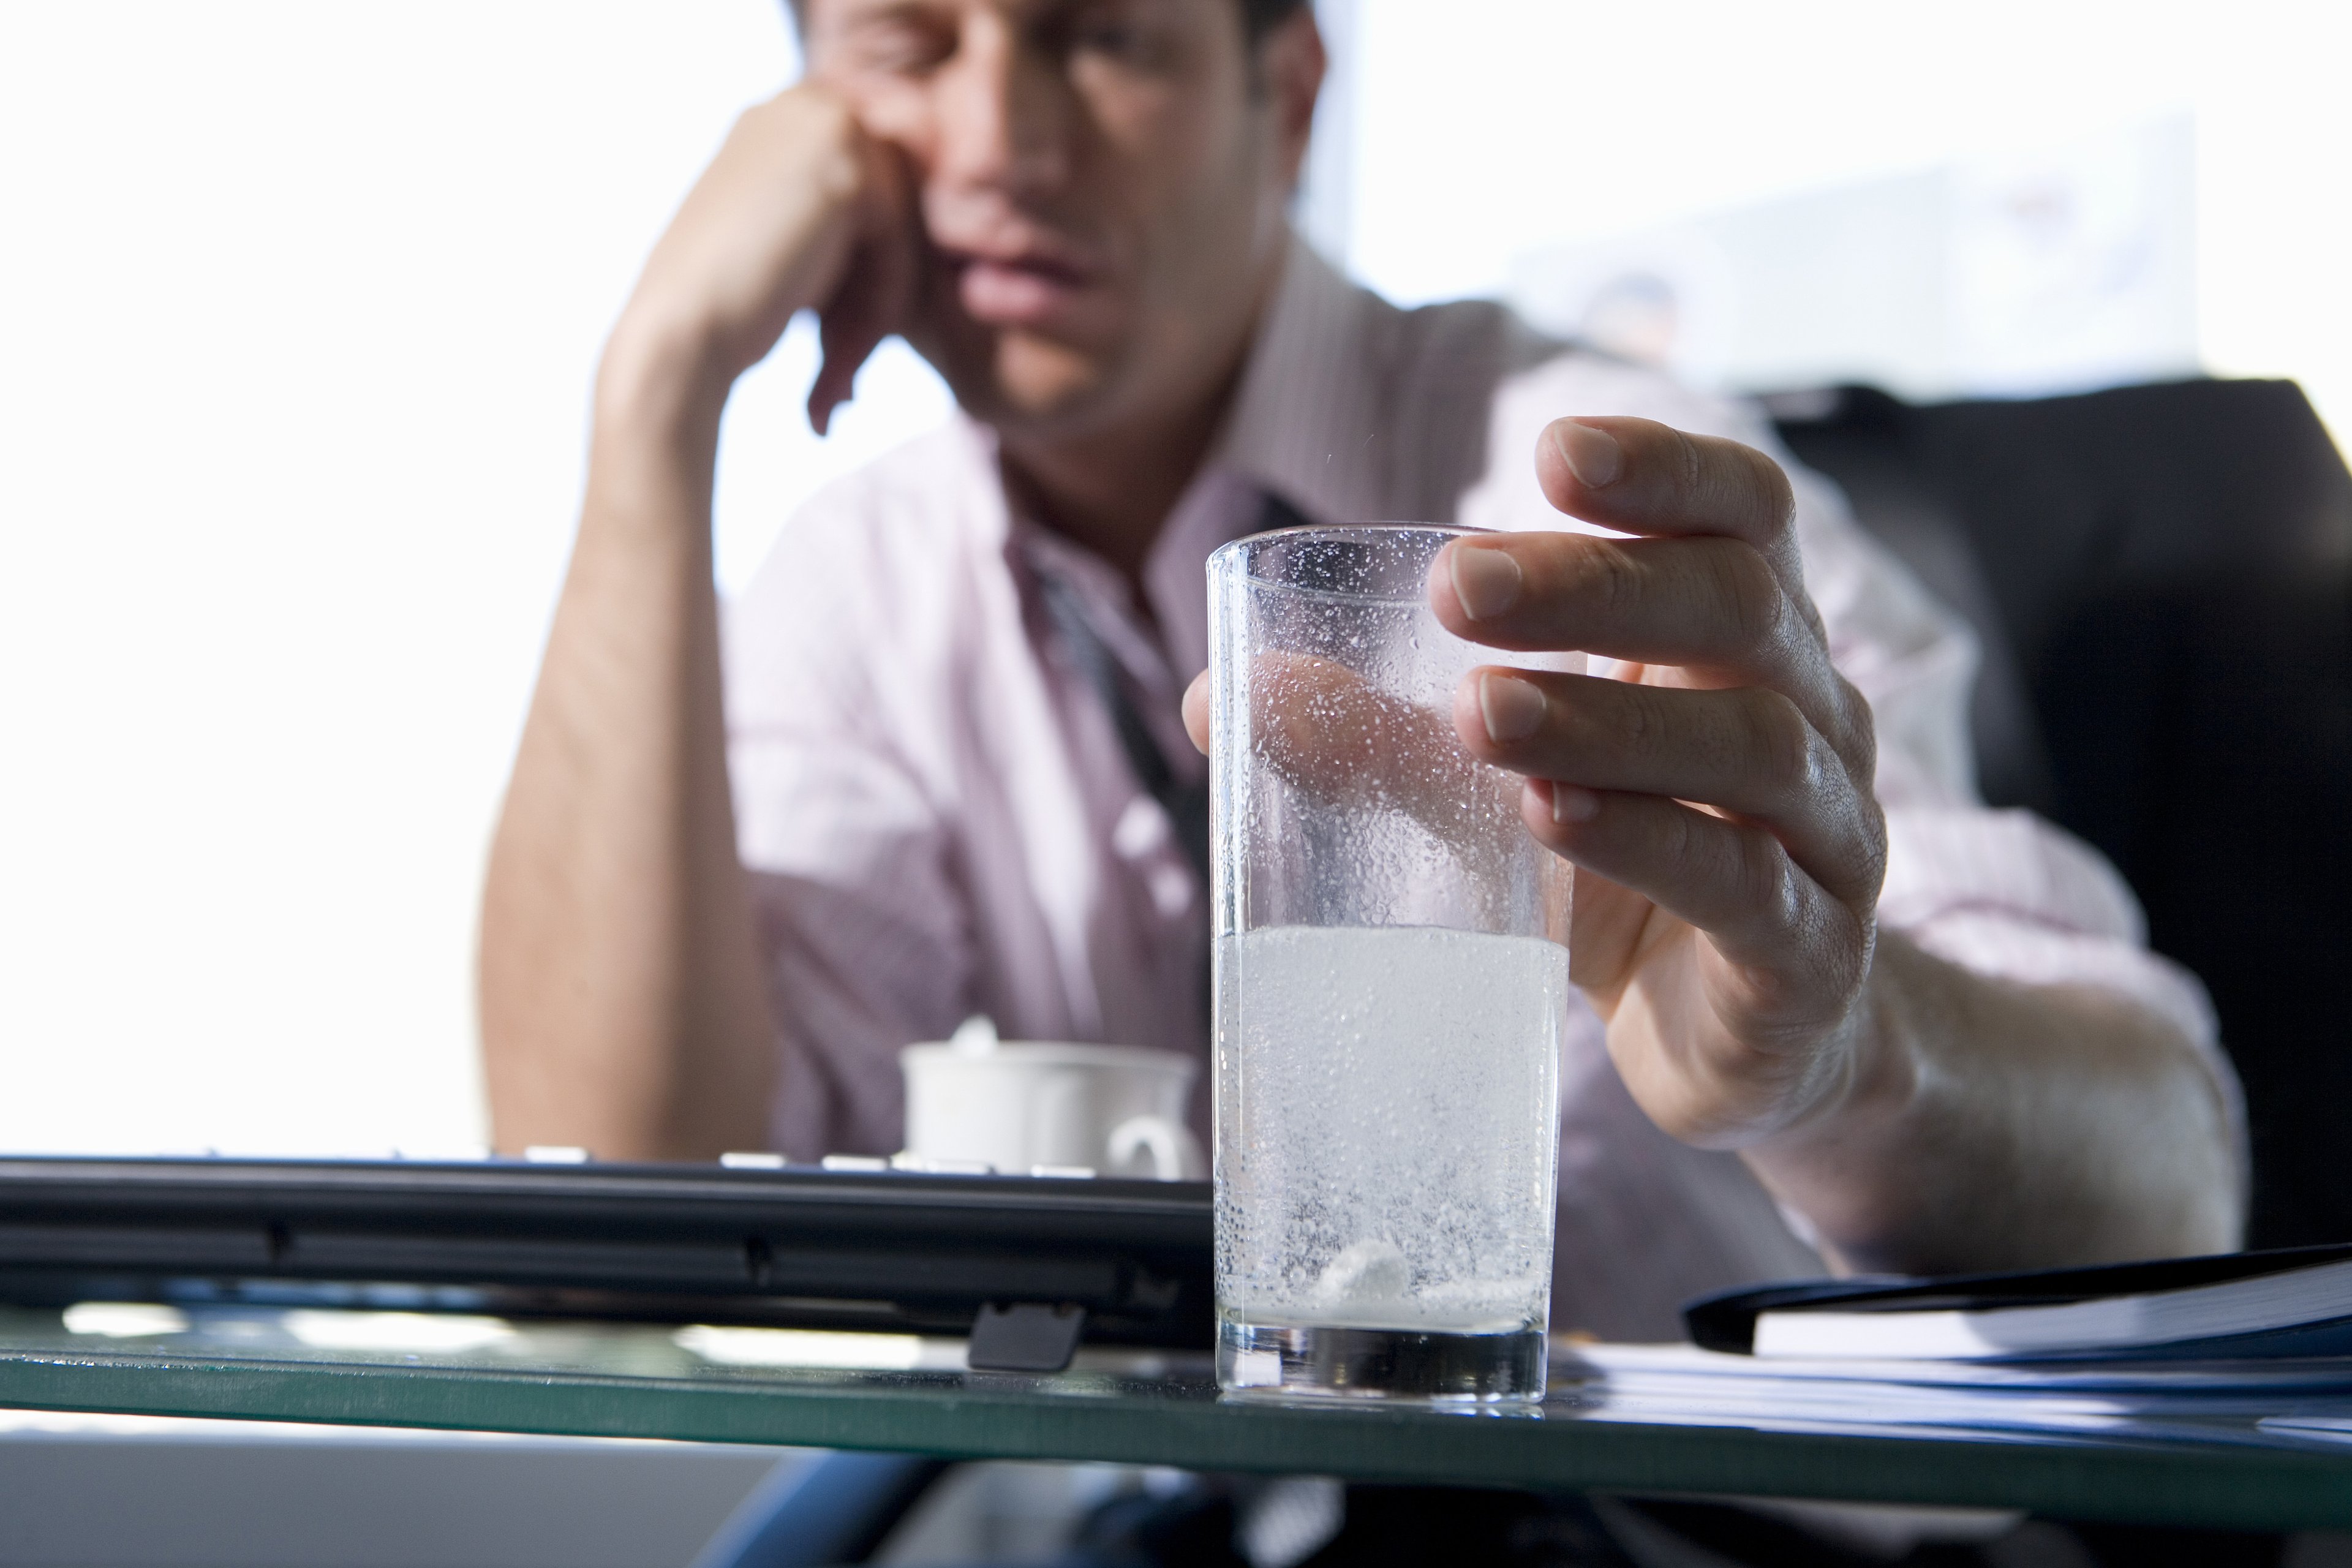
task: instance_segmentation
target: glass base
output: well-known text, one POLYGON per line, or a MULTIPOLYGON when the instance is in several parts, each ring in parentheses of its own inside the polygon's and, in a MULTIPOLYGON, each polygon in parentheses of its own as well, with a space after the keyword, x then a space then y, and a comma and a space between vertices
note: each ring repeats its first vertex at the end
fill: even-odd
POLYGON ((1547 1371, 1547 1337, 1541 1329, 1494 1333, 1446 1333, 1355 1328, 1253 1324, 1225 1320, 1219 1327, 1216 1365, 1218 1385, 1227 1393, 1369 1399, 1457 1402, 1537 1401, 1544 1396, 1547 1371))

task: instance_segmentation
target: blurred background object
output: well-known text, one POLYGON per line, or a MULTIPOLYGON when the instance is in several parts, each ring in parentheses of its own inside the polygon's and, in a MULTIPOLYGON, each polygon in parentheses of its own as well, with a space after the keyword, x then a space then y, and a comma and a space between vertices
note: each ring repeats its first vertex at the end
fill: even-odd
MULTIPOLYGON (((148 3, 0 8, 0 705, 10 745, 0 794, 0 1148, 442 1152, 479 1143, 470 965, 482 856, 570 542, 596 352, 646 249, 734 116, 797 71, 781 0, 349 6, 236 0, 194 8, 148 3)), ((1402 302, 1501 292, 1546 322, 1731 392, 1870 383, 1913 401, 2076 392, 2196 373, 2294 379, 2339 433, 2352 417, 2352 205, 2335 198, 2352 165, 2337 73, 2352 26, 2339 7, 2251 0, 2223 26, 2188 5, 2098 0, 1600 4, 1595 0, 1328 0, 1335 61, 1298 218, 1326 253, 1402 302)), ((748 576, 803 496, 949 412, 939 381, 900 344, 872 361, 827 441, 798 412, 815 357, 805 322, 737 391, 721 445, 717 570, 723 586, 748 576)))
POLYGON ((1554 331, 1710 385, 1738 390, 1860 381, 1916 395, 2043 394, 2179 375, 2198 370, 2194 120, 2181 113, 2058 147, 1965 159, 1934 169, 1791 195, 1637 233, 1528 251, 1514 261, 1507 294, 1529 319, 1554 331))

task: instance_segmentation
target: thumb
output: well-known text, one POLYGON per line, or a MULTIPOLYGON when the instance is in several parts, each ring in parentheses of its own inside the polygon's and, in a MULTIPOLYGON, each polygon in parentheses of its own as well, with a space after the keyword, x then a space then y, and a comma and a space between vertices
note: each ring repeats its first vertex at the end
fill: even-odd
POLYGON ((1189 686, 1182 699, 1181 710, 1184 726, 1188 735, 1199 751, 1205 755, 1209 752, 1211 739, 1211 696, 1209 673, 1203 670, 1189 686))

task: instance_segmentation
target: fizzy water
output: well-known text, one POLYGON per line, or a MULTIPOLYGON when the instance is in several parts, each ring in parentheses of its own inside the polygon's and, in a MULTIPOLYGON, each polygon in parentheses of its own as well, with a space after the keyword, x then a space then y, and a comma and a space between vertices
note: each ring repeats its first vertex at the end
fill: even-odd
POLYGON ((1544 1331, 1549 1303, 1556 1156, 1558 1054, 1570 984, 1567 950, 1547 940, 1440 929, 1279 926, 1220 938, 1216 958, 1223 1029, 1216 1045, 1217 1299, 1230 1323, 1482 1335, 1544 1331))

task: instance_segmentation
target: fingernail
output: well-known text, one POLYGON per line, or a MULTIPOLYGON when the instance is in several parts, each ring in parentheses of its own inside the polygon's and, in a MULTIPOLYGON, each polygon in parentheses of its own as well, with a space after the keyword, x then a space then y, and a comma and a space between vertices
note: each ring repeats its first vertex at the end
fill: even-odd
POLYGON ((1600 798, 1594 792, 1566 783, 1555 781, 1551 784, 1552 816, 1556 824, 1581 823, 1591 820, 1600 809, 1600 798))
POLYGON ((1590 489, 1603 488, 1614 481, 1622 472, 1622 459, 1621 447, 1610 434, 1599 427, 1564 419, 1551 426, 1556 449, 1579 481, 1590 489))
POLYGON ((1544 718, 1548 702, 1540 689, 1529 682, 1503 675, 1489 674, 1480 677, 1479 699, 1483 720, 1491 740, 1500 744, 1522 739, 1534 732, 1544 718))
POLYGON ((1509 552, 1503 549, 1456 544, 1450 552, 1449 563, 1452 584, 1464 612, 1473 620, 1486 619, 1507 610, 1519 595, 1523 581, 1522 570, 1509 552))

